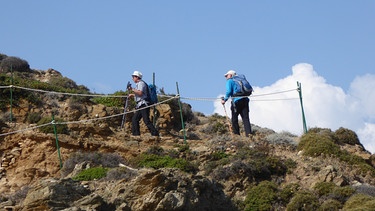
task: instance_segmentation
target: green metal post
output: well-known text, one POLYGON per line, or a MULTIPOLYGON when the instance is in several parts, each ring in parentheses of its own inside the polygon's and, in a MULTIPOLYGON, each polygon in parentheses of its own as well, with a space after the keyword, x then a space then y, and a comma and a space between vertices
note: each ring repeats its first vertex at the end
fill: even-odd
POLYGON ((179 91, 178 82, 176 82, 177 91, 178 97, 178 102, 180 111, 180 115, 183 132, 184 138, 184 144, 186 144, 186 133, 183 119, 182 108, 180 100, 180 95, 179 91))
POLYGON ((14 121, 13 120, 12 106, 13 100, 13 88, 14 82, 13 75, 12 64, 11 66, 11 79, 10 94, 10 122, 14 121))
MULTIPOLYGON (((153 117, 153 124, 155 128, 156 125, 156 116, 157 112, 155 104, 153 107, 153 114, 154 112, 153 117)), ((155 74, 153 71, 153 85, 155 88, 155 74)))
POLYGON ((56 139, 56 146, 57 148, 59 161, 60 165, 60 170, 62 167, 62 161, 60 153, 60 150, 58 142, 59 142, 58 139, 56 126, 54 118, 54 115, 52 115, 52 122, 53 126, 56 139))
POLYGON ((300 101, 302 113, 303 127, 304 133, 307 133, 307 129, 305 115, 303 105, 302 97, 302 93, 301 82, 300 84, 297 80, 297 88, 298 86, 297 90, 299 94, 300 101))

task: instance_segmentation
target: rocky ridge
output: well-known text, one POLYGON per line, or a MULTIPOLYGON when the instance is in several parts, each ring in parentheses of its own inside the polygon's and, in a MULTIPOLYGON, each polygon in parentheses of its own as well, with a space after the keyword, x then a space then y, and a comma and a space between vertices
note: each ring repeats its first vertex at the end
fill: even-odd
MULTIPOLYGON (((253 125, 255 133, 252 137, 232 136, 225 132, 226 124, 225 118, 207 116, 191 111, 189 104, 184 104, 184 109, 190 116, 186 124, 186 137, 180 126, 179 111, 168 103, 155 106, 158 112, 157 124, 162 138, 154 139, 142 124, 142 136, 136 140, 130 134, 129 113, 124 129, 120 129, 122 115, 107 120, 106 117, 121 113, 122 109, 106 106, 88 101, 79 104, 72 102, 72 98, 68 98, 58 95, 43 95, 43 105, 36 107, 24 99, 12 110, 16 121, 4 122, 1 133, 23 130, 37 125, 28 123, 27 118, 29 113, 39 113, 49 117, 53 112, 58 117, 67 121, 77 121, 95 118, 99 120, 89 122, 68 124, 68 134, 58 134, 58 143, 53 133, 46 134, 35 129, 0 137, 0 154, 1 158, 0 177, 0 191, 1 195, 0 206, 5 210, 241 210, 250 188, 262 181, 273 181, 282 187, 292 184, 298 184, 300 189, 312 190, 318 182, 331 182, 338 186, 367 187, 371 191, 375 182, 375 177, 369 173, 360 173, 357 168, 334 157, 325 155, 314 157, 304 155, 297 147, 301 137, 289 135, 285 144, 282 140, 271 142, 269 137, 278 133, 271 130, 253 125), (119 164, 127 176, 119 180, 103 180, 77 181, 72 179, 80 170, 90 168, 91 163, 81 163, 75 166, 74 171, 66 175, 62 172, 59 156, 60 153, 62 162, 66 162, 76 152, 87 153, 116 153, 126 161, 119 164), (271 155, 285 161, 293 161, 296 166, 284 174, 284 169, 274 169, 281 174, 262 172, 260 176, 240 162, 229 163, 223 162, 216 166, 216 174, 207 173, 213 159, 214 155, 240 156, 243 148, 255 149, 267 155, 271 155), (180 152, 180 157, 196 163, 197 169, 192 173, 173 168, 145 168, 135 167, 126 162, 154 149, 161 149, 165 151, 172 150, 180 152), (216 125, 222 126, 219 131, 211 129, 216 125), (189 151, 180 150, 184 145, 188 145, 189 151), (235 170, 239 169, 237 173, 229 175, 228 172, 235 170)), ((365 160, 374 168, 374 156, 363 148, 360 144, 342 144, 340 148, 365 160)), ((63 77, 58 71, 52 69, 33 74, 35 79, 46 83, 54 77, 63 77)), ((286 210, 286 204, 272 205, 280 210, 286 210)))

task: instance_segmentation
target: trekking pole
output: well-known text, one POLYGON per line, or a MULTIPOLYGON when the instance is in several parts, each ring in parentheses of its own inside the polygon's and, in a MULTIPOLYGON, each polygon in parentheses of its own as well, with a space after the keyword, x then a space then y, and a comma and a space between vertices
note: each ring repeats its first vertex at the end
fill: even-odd
MULTIPOLYGON (((126 130, 125 122, 126 120, 126 113, 128 105, 128 103, 129 95, 127 96, 126 97, 124 108, 124 112, 121 125, 121 129, 124 128, 124 134, 126 130)), ((127 84, 127 90, 130 90, 131 88, 131 84, 129 81, 127 84)))
MULTIPOLYGON (((156 118, 157 112, 156 105, 154 105, 153 108, 153 122, 154 128, 156 125, 156 118)), ((155 73, 153 73, 153 85, 155 88, 155 73)))
POLYGON ((228 125, 230 133, 231 133, 232 139, 233 141, 233 136, 232 125, 226 110, 225 104, 222 104, 223 106, 227 121, 228 121, 228 125))
POLYGON ((130 97, 126 97, 124 108, 124 112, 121 125, 121 128, 123 128, 126 120, 126 112, 128 104, 128 98, 130 97))

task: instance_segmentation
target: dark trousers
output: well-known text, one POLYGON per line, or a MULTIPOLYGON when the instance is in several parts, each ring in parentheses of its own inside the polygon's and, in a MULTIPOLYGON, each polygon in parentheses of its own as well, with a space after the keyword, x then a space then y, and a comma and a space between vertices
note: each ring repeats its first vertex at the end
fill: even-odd
POLYGON ((147 106, 143 104, 137 109, 142 109, 137 111, 136 111, 133 117, 132 118, 132 135, 140 135, 140 127, 139 122, 143 117, 143 120, 148 129, 153 136, 158 136, 159 134, 158 132, 150 120, 149 115, 150 117, 150 108, 143 108, 147 106))
POLYGON ((240 135, 240 132, 238 119, 238 115, 241 115, 242 120, 244 125, 245 133, 247 137, 251 134, 251 127, 249 115, 249 99, 247 98, 242 98, 234 103, 232 102, 231 108, 232 116, 232 125, 233 133, 236 134, 240 135))

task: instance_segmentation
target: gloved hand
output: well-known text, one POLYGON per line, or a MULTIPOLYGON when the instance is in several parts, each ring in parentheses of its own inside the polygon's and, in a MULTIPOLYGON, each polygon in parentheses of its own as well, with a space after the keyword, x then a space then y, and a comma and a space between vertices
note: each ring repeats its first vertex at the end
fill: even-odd
POLYGON ((129 81, 127 84, 127 90, 130 90, 128 91, 132 90, 131 83, 129 81))

